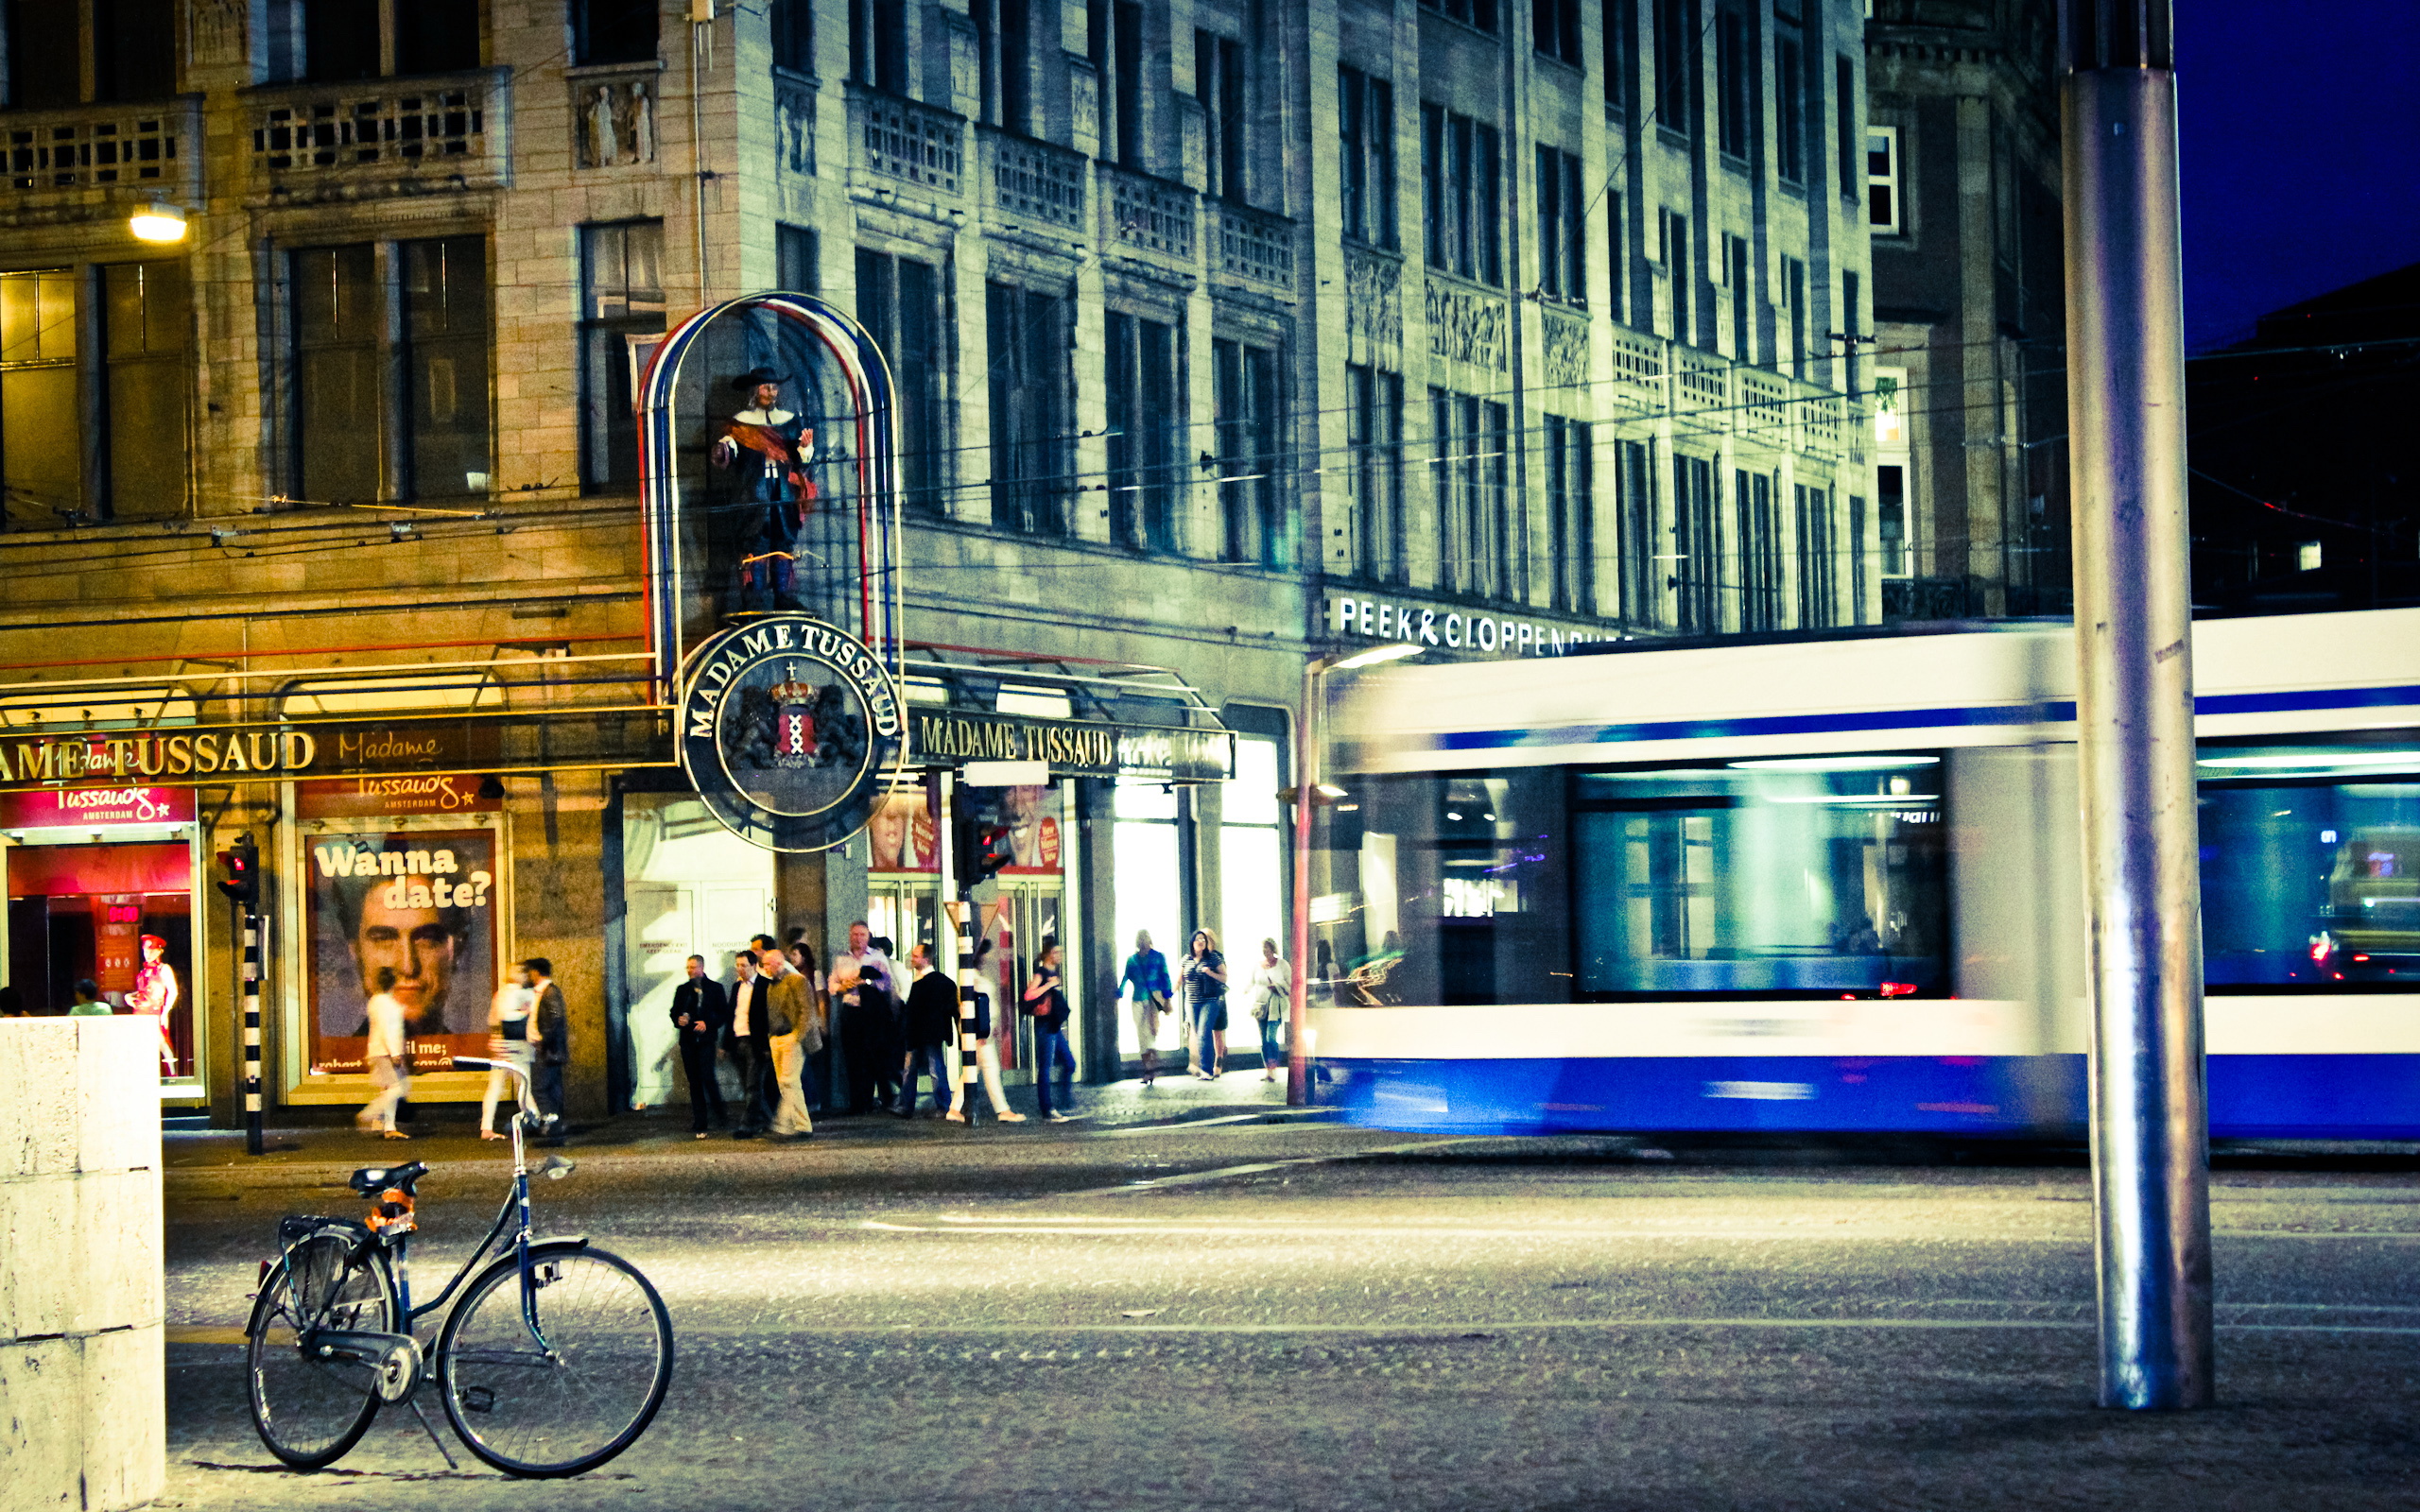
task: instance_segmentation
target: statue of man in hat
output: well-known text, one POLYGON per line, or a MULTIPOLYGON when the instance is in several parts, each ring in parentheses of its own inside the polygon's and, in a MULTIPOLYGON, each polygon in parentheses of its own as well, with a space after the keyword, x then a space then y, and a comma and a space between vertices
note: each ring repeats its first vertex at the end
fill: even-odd
POLYGON ((709 456, 715 466, 733 472, 737 499, 743 505, 739 586, 741 606, 778 609, 792 603, 797 540, 805 509, 818 493, 808 471, 815 458, 815 435, 800 415, 780 406, 780 390, 787 375, 762 365, 733 380, 733 388, 748 396, 748 406, 723 421, 709 456))

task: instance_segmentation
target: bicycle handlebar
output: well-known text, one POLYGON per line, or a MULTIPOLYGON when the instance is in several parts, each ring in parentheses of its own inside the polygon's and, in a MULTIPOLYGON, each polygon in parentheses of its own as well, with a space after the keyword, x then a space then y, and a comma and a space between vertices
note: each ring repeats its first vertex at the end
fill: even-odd
POLYGON ((518 1065, 509 1060, 499 1060, 489 1057, 458 1055, 451 1057, 453 1069, 482 1068, 506 1072, 525 1082, 530 1081, 529 1074, 518 1065))

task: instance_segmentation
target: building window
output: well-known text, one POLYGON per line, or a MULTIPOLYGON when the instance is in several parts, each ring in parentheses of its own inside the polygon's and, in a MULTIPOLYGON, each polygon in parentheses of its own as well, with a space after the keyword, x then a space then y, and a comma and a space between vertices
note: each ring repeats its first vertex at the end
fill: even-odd
POLYGON ((1609 190, 1605 198, 1605 220, 1607 231, 1609 311, 1616 320, 1629 318, 1643 329, 1651 328, 1651 316, 1642 320, 1634 314, 1627 316, 1626 293, 1630 288, 1628 254, 1626 249, 1626 201, 1619 194, 1609 190))
POLYGON ((1798 568, 1801 629, 1829 628, 1836 624, 1836 570, 1830 492, 1821 486, 1796 485, 1794 492, 1799 556, 1798 568))
POLYGON ((1261 940, 1276 939, 1281 954, 1286 949, 1289 885, 1288 853, 1279 790, 1288 781, 1284 740, 1238 731, 1235 743, 1235 774, 1220 785, 1219 840, 1222 940, 1229 961, 1249 960, 1258 966, 1261 940))
POLYGON ((1877 550, 1883 577, 1904 577, 1911 575, 1912 565, 1907 467, 1901 463, 1883 463, 1876 466, 1876 497, 1877 550))
POLYGON ((1132 0, 1088 0, 1088 55, 1095 67, 1103 114, 1099 141, 1105 158, 1130 168, 1146 171, 1143 125, 1144 70, 1143 8, 1132 0))
POLYGON ((187 399, 191 315, 184 264, 164 261, 0 274, 0 518, 47 529, 68 521, 171 517, 186 512, 189 492, 187 399))
POLYGON ((1537 187, 1539 250, 1539 292, 1545 297, 1582 306, 1586 301, 1584 225, 1588 200, 1583 192, 1579 156, 1541 145, 1537 149, 1537 187))
POLYGON ((1345 235, 1390 250, 1399 245, 1396 198, 1395 152, 1391 83, 1348 67, 1340 69, 1345 235))
POLYGON ((91 0, 82 8, 69 0, 9 0, 0 10, 0 56, 5 56, 7 106, 26 110, 69 108, 88 100, 98 103, 161 100, 176 94, 176 8, 173 0, 91 0), (91 63, 89 97, 84 94, 85 61, 91 63))
POLYGON ((1851 570, 1851 589, 1850 624, 1863 625, 1868 595, 1868 557, 1863 544, 1866 529, 1867 500, 1858 494, 1848 496, 1849 536, 1847 555, 1851 570))
POLYGON ((1533 46, 1538 53, 1578 68, 1584 68, 1582 47, 1581 0, 1533 0, 1533 46))
POLYGON ((1655 117, 1664 128, 1686 137, 1693 134, 1695 60, 1700 41, 1696 0, 1653 0, 1654 42, 1655 117))
POLYGON ((1675 455, 1674 576, 1678 598, 1678 628, 1685 633, 1714 633, 1721 630, 1721 550, 1714 465, 1708 460, 1675 455))
POLYGON ((1595 554, 1592 436, 1589 424, 1550 415, 1545 418, 1545 433, 1552 608, 1582 615, 1595 613, 1595 554))
POLYGON ((1734 471, 1734 504, 1741 593, 1740 629, 1751 632, 1777 630, 1782 627, 1783 572, 1775 496, 1776 479, 1770 474, 1734 471))
POLYGON ((1211 198, 1246 203, 1249 197, 1247 133, 1250 120, 1244 47, 1238 41, 1196 29, 1196 93, 1205 121, 1206 138, 1204 192, 1211 198))
POLYGON ((1781 260, 1781 299, 1787 322, 1789 369, 1792 376, 1805 380, 1807 355, 1806 275, 1805 262, 1784 254, 1781 260))
POLYGON ((1858 272, 1843 270, 1841 277, 1841 343, 1843 352, 1844 391, 1854 396, 1860 392, 1859 333, 1859 309, 1862 296, 1860 276, 1858 272))
POLYGON ((856 254, 857 316, 890 361, 895 374, 903 504, 908 508, 944 514, 946 421, 943 410, 943 375, 951 359, 941 314, 941 283, 933 264, 859 249, 856 254))
POLYGON ((814 56, 814 0, 769 0, 772 66, 810 77, 817 73, 814 56))
POLYGON ((1905 232, 1901 181, 1900 132, 1896 127, 1869 127, 1866 131, 1866 191, 1869 231, 1876 235, 1898 235, 1905 232))
POLYGON ((820 261, 820 234, 815 229, 784 223, 776 225, 776 281, 779 288, 792 292, 817 294, 821 290, 820 261))
POLYGON ((579 65, 651 62, 658 60, 661 0, 573 0, 574 62, 579 65))
MULTIPOLYGON (((908 50, 907 29, 908 7, 900 0, 850 0, 850 64, 852 79, 888 93, 904 95, 909 93, 908 50)), ((661 0, 590 0, 594 3, 644 4, 651 15, 661 0)))
POLYGON ((665 331, 666 303, 661 276, 663 222, 650 220, 582 227, 583 313, 580 332, 583 483, 591 489, 634 485, 639 475, 633 386, 647 338, 665 331))
POLYGON ((1497 29, 1497 0, 1420 0, 1421 8, 1443 15, 1484 32, 1493 33, 1497 29))
POLYGON ((1857 196, 1860 177, 1858 161, 1857 102, 1859 96, 1855 87, 1855 64, 1847 55, 1836 56, 1835 97, 1837 163, 1836 167, 1841 195, 1853 198, 1857 196))
POLYGON ((1808 106, 1803 37, 1795 23, 1777 17, 1775 31, 1775 129, 1776 173, 1784 182, 1803 185, 1806 177, 1808 106))
POLYGON ((1661 589, 1659 567, 1660 517, 1655 474, 1649 442, 1623 440, 1615 443, 1616 546, 1619 573, 1619 614, 1627 625, 1651 627, 1658 624, 1661 589))
POLYGON ((1031 0, 974 0, 979 71, 981 121, 1018 135, 1032 135, 1032 90, 1031 0))
POLYGON ((1501 596, 1512 593, 1510 566, 1516 549, 1507 466, 1507 407, 1502 404, 1434 388, 1430 389, 1432 432, 1435 438, 1435 495, 1439 508, 1440 587, 1480 596, 1501 596))
POLYGON ((1403 384, 1400 375, 1355 364, 1347 367, 1347 429, 1353 501, 1353 565, 1358 575, 1373 581, 1406 582, 1408 551, 1403 476, 1403 384))
POLYGON ((1224 339, 1213 340, 1216 463, 1223 535, 1223 559, 1274 567, 1287 566, 1286 541, 1278 510, 1281 492, 1278 485, 1288 464, 1280 451, 1280 402, 1277 354, 1274 350, 1224 339))
POLYGON ((1422 108, 1425 239, 1429 265, 1489 284, 1502 284, 1500 134, 1496 129, 1426 103, 1422 108))
POLYGON ((1064 535, 1069 525, 1066 499, 1072 486, 1069 415, 1072 389, 1069 313, 1065 300, 994 282, 986 285, 986 333, 989 354, 993 523, 1003 528, 1032 534, 1064 535))
POLYGON ((1603 94, 1607 109, 1628 112, 1634 103, 1634 81, 1632 58, 1635 27, 1635 0, 1603 0, 1601 30, 1603 94))
POLYGON ((1671 333, 1673 339, 1694 345, 1699 340, 1692 310, 1697 273, 1691 260, 1688 220, 1685 216, 1665 210, 1662 224, 1663 256, 1666 266, 1670 297, 1671 333))
POLYGON ((1178 551, 1177 508, 1181 478, 1179 441, 1184 408, 1180 404, 1179 347, 1173 324, 1112 311, 1106 316, 1106 385, 1111 536, 1119 543, 1139 549, 1178 551))
POLYGON ((483 236, 459 236, 296 250, 288 255, 292 294, 293 415, 290 464, 295 494, 313 503, 360 503, 386 499, 485 496, 491 485, 489 282, 483 236))
POLYGON ((1718 135, 1720 153, 1742 166, 1749 161, 1754 132, 1754 104, 1756 89, 1753 24, 1747 12, 1727 5, 1717 17, 1718 135))
POLYGON ((1748 365, 1754 365, 1754 306, 1750 246, 1745 238, 1725 234, 1724 241, 1725 274, 1730 293, 1732 355, 1735 361, 1748 365))

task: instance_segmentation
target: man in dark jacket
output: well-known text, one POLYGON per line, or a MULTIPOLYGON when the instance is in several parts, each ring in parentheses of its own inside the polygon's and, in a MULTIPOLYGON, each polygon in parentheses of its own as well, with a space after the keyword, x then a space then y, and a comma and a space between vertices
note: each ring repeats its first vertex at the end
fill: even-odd
POLYGON ((728 1007, 723 1038, 738 1074, 742 1091, 742 1113, 734 1139, 760 1138, 771 1121, 771 1040, 768 984, 759 973, 757 955, 752 951, 740 951, 733 957, 736 974, 728 991, 728 1007))
POLYGON ((552 980, 550 960, 534 956, 522 963, 523 982, 537 994, 533 1017, 537 1040, 532 1087, 543 1116, 552 1121, 547 1133, 559 1141, 569 1130, 564 1119, 564 1071, 569 1059, 567 1005, 561 988, 552 980))
POLYGON ((729 1119, 717 1074, 717 1051, 722 1031, 731 1020, 730 1005, 720 984, 707 974, 704 956, 693 954, 685 961, 686 979, 676 988, 668 1013, 677 1029, 682 1060, 688 1083, 694 1132, 698 1139, 706 1139, 710 1122, 727 1125, 729 1119))
POLYGON ((945 1047, 955 1040, 959 1025, 959 992, 950 977, 933 968, 926 947, 919 943, 911 950, 908 965, 915 978, 906 1000, 904 1029, 907 1044, 900 1098, 894 1112, 901 1118, 913 1118, 919 1075, 929 1067, 936 1112, 946 1112, 952 1105, 945 1047))

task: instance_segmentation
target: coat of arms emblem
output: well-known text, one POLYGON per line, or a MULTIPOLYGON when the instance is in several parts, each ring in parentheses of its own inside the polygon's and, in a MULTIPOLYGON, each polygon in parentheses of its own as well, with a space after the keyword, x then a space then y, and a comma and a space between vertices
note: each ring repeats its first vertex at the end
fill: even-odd
POLYGON ((819 743, 814 705, 821 690, 796 679, 794 662, 783 663, 783 679, 767 690, 773 709, 772 750, 774 765, 792 769, 819 765, 819 743))

